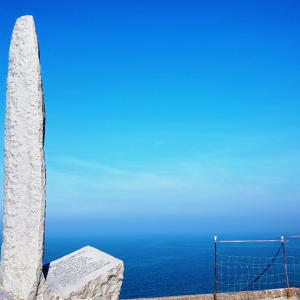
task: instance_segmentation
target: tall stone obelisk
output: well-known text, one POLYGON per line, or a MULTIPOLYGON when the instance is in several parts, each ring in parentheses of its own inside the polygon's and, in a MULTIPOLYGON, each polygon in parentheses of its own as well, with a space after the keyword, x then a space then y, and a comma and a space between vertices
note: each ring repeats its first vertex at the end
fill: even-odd
POLYGON ((9 55, 9 65, 7 83, 5 130, 4 163, 4 203, 3 240, 1 252, 1 262, 0 283, 6 291, 13 293, 23 300, 35 299, 36 294, 42 272, 42 263, 44 246, 45 196, 44 128, 45 118, 42 83, 41 78, 38 42, 35 29, 34 21, 32 16, 22 16, 16 21, 11 40, 9 55))

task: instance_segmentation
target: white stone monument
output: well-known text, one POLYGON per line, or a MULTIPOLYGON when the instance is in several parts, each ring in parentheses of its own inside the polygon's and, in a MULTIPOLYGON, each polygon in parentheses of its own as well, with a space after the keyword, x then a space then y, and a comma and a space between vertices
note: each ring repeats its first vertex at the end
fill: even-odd
POLYGON ((12 35, 9 53, 9 63, 7 83, 4 157, 4 204, 3 237, 1 253, 1 262, 0 283, 6 291, 26 300, 35 299, 42 272, 42 264, 44 245, 45 194, 45 167, 43 146, 44 142, 44 131, 45 117, 38 44, 33 17, 29 16, 24 16, 17 19, 12 35))
POLYGON ((49 264, 42 273, 43 266, 45 209, 45 167, 44 150, 45 116, 38 45, 33 16, 23 16, 16 21, 11 40, 9 55, 9 66, 7 82, 4 159, 4 203, 3 236, 1 254, 0 289, 0 299, 45 300, 67 300, 72 299, 101 300, 114 300, 118 299, 122 283, 124 267, 122 261, 92 247, 87 246, 49 264))

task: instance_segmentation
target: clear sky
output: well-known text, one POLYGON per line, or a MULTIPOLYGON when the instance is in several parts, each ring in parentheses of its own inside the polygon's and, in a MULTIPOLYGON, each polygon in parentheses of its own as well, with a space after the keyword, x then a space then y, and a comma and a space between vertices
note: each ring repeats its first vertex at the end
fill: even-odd
MULTIPOLYGON (((47 175, 47 211, 46 234, 63 234, 77 230, 81 232, 146 234, 153 232, 226 234, 232 232, 272 232, 279 235, 299 232, 300 162, 300 1, 230 0, 98 0, 78 1, 44 0, 28 1, 0 0, 0 133, 4 134, 5 99, 9 44, 14 24, 18 17, 28 14, 33 15, 39 40, 46 112, 46 127, 45 148, 47 175)), ((0 180, 3 181, 3 158, 0 162, 0 180)), ((0 140, 0 148, 3 149, 3 136, 0 140)), ((3 196, 3 184, 0 191, 3 196)))

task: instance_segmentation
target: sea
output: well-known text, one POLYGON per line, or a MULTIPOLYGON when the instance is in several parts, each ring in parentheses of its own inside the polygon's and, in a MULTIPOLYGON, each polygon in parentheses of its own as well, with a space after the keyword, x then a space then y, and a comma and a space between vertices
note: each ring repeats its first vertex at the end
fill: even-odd
MULTIPOLYGON (((98 236, 90 236, 46 237, 45 245, 44 264, 48 263, 83 247, 89 245, 101 250, 123 261, 125 269, 120 299, 144 298, 214 293, 215 285, 215 247, 214 236, 197 234, 163 235, 148 235, 98 236)), ((285 288, 287 284, 281 241, 275 242, 241 242, 237 243, 225 242, 217 242, 217 257, 217 288, 218 292, 240 291, 253 281, 256 281, 247 290, 275 288, 285 288)), ((284 246, 291 286, 300 287, 300 239, 285 239, 284 246)), ((267 236, 247 235, 246 240, 262 239, 267 240, 280 240, 279 236, 267 236)), ((218 241, 225 240, 244 240, 245 236, 225 236, 217 238, 218 241)))

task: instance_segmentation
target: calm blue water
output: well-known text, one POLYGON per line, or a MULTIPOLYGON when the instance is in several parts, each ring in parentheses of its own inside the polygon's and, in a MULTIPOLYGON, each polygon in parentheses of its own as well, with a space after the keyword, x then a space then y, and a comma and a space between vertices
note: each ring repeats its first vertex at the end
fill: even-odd
MULTIPOLYGON (((109 237, 90 237, 46 238, 44 264, 49 262, 87 245, 92 246, 110 254, 124 261, 125 268, 124 277, 120 298, 122 299, 152 297, 210 293, 214 293, 214 241, 213 236, 197 236, 192 236, 125 236, 119 237, 115 236, 109 237)), ((226 263, 231 260, 235 260, 242 256, 273 258, 281 243, 230 244, 218 243, 218 268, 220 273, 218 277, 220 291, 233 290, 245 287, 245 283, 254 278, 263 270, 264 260, 257 266, 255 260, 246 265, 246 269, 242 269, 245 265, 234 262, 228 268, 226 263), (229 284, 233 279, 237 283, 233 286, 229 284), (244 278, 241 273, 246 273, 249 278, 244 278), (222 259, 225 263, 221 266, 222 259)), ((264 285, 254 285, 250 289, 277 288, 277 284, 285 286, 285 275, 282 271, 281 266, 276 265, 276 270, 274 266, 268 270, 269 277, 263 276, 257 281, 264 285)), ((300 258, 300 240, 292 239, 285 245, 286 255, 300 258)), ((290 273, 293 281, 291 286, 300 285, 299 259, 291 262, 293 269, 290 273)), ((256 237, 254 238, 273 238, 272 236, 256 237)), ((282 259, 279 255, 278 259, 281 263, 282 259)), ((226 236, 224 239, 234 238, 226 236)))

